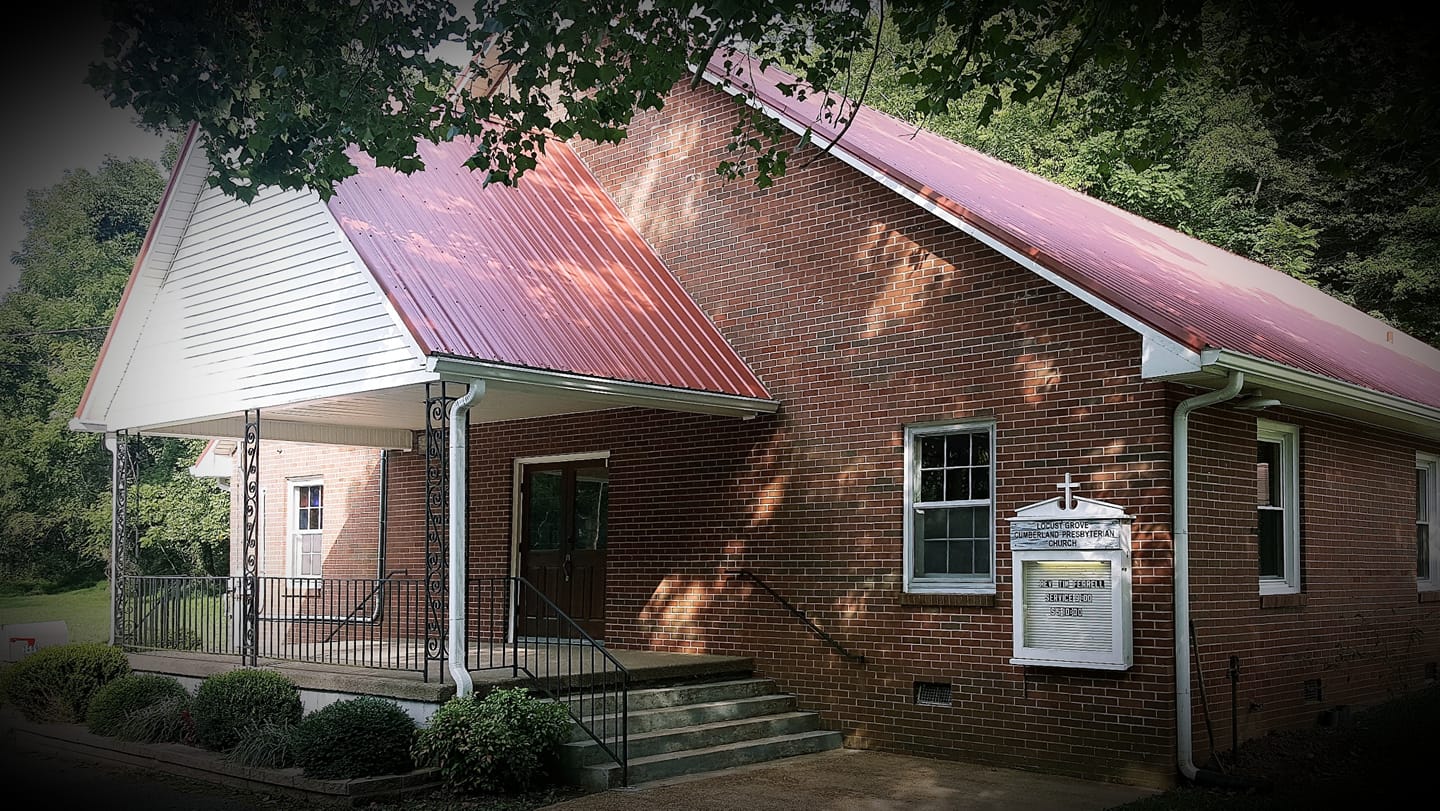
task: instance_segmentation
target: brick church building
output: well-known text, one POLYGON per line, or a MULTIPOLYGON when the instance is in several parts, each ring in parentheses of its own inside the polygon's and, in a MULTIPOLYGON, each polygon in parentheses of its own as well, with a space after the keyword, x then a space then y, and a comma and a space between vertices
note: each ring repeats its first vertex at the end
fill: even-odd
MULTIPOLYGON (((419 387, 441 381, 484 390, 469 413, 461 471, 467 572, 526 577, 608 648, 747 656, 844 736, 845 745, 1158 786, 1196 775, 1229 742, 1322 720, 1435 682, 1440 654, 1440 469, 1440 351, 1287 276, 867 109, 828 153, 763 190, 717 177, 737 102, 713 83, 675 89, 662 111, 638 117, 621 145, 557 144, 518 189, 486 188, 463 167, 464 144, 424 147, 427 169, 407 177, 366 164, 329 199, 278 191, 246 207, 205 188, 198 140, 182 159, 78 417, 80 427, 238 440, 252 408, 260 415, 260 574, 290 577, 418 575, 427 568, 425 397, 419 387), (146 369, 161 365, 167 380, 197 380, 182 397, 147 384, 146 369)), ((756 73, 754 102, 795 132, 834 137, 815 105, 781 95, 775 73, 756 73)), ((236 450, 236 570, 244 563, 236 450)))

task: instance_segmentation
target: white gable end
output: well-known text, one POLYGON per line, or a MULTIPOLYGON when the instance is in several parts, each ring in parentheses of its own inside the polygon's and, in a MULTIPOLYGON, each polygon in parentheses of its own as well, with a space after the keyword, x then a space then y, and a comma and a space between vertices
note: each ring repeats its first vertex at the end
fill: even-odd
MULTIPOLYGON (((366 391, 434 379, 420 351, 322 201, 312 192, 267 190, 247 205, 203 185, 187 218, 173 212, 156 224, 156 235, 177 239, 170 261, 148 254, 135 278, 81 420, 115 429, 162 426, 366 391)), ((197 148, 185 156, 176 189, 197 173, 203 184, 204 159, 197 148)))

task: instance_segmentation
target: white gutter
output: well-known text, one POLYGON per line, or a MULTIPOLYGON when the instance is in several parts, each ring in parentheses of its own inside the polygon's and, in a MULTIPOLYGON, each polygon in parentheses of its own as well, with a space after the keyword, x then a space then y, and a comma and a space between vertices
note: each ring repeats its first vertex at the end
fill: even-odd
POLYGON ((598 401, 616 401, 610 407, 629 405, 676 411, 751 418, 761 414, 775 413, 779 407, 778 401, 723 393, 673 388, 651 384, 622 381, 580 374, 534 369, 459 357, 432 355, 428 361, 428 370, 445 377, 483 378, 495 383, 551 389, 598 401))
POLYGON ((1246 378, 1242 371, 1230 371, 1228 384, 1223 388, 1186 399, 1178 405, 1174 414, 1172 464, 1172 494, 1173 500, 1172 523, 1174 572, 1174 607, 1175 671, 1177 711, 1177 760, 1179 768, 1187 780, 1195 780, 1199 771, 1193 761, 1193 724, 1190 688, 1189 524, 1188 487, 1189 468, 1188 453, 1189 429, 1188 420, 1190 413, 1201 408, 1232 399, 1239 394, 1246 378))
POLYGON ((1398 423, 1407 430, 1432 437, 1440 436, 1440 409, 1403 398, 1340 380, 1319 375, 1253 356, 1228 350, 1206 350, 1202 355, 1202 366, 1207 369, 1246 373, 1253 384, 1261 385, 1269 392, 1285 392, 1309 398, 1331 406, 1341 406, 1398 423))
POLYGON ((466 449, 468 438, 468 414, 473 404, 485 394, 486 384, 482 379, 470 383, 468 390, 451 404, 449 411, 449 620, 447 657, 449 669, 456 686, 456 695, 462 697, 473 693, 473 683, 466 667, 465 565, 466 561, 467 471, 466 449))

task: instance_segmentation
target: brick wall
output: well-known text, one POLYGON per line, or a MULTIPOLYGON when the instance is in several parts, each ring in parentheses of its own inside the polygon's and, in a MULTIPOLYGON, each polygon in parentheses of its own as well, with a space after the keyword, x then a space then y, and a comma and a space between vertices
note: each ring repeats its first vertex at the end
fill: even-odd
MULTIPOLYGON (((1417 450, 1434 452, 1435 444, 1335 419, 1284 408, 1267 409, 1262 417, 1300 427, 1301 596, 1265 600, 1259 596, 1255 501, 1256 414, 1221 407, 1203 410, 1192 419, 1192 612, 1199 643, 1201 673, 1210 692, 1210 712, 1218 748, 1228 750, 1231 738, 1231 690, 1228 657, 1237 656, 1241 674, 1235 703, 1240 740, 1280 728, 1314 725, 1337 707, 1359 708, 1424 685, 1426 663, 1440 662, 1440 602, 1420 602, 1415 578, 1414 463, 1417 450), (1319 697, 1306 698, 1306 681, 1318 681, 1319 697)), ((1201 705, 1195 706, 1197 756, 1207 753, 1201 705)))
MULTIPOLYGON (((510 497, 515 457, 603 450, 612 453, 607 642, 613 646, 746 655, 846 734, 849 745, 1144 782, 1166 782, 1173 771, 1173 680, 1169 665, 1168 424, 1164 389, 1138 380, 1139 337, 833 160, 823 160, 763 193, 711 177, 731 115, 728 102, 705 90, 673 97, 663 116, 637 121, 624 148, 584 152, 590 166, 778 400, 782 412, 750 421, 627 410, 476 427, 472 451, 472 570, 502 572, 509 566, 510 497), (1011 586, 1003 518, 1024 504, 1052 496, 1066 471, 1085 485, 1079 494, 1120 502, 1135 515, 1135 667, 1127 672, 1064 671, 1011 666, 1011 586), (902 597, 903 429, 909 423, 962 419, 994 419, 999 588, 993 606, 911 605, 902 597), (844 661, 756 587, 727 577, 737 567, 752 570, 868 663, 844 661), (920 707, 912 701, 915 680, 953 684, 953 707, 920 707)), ((392 548, 398 555, 404 537, 423 544, 423 457, 402 453, 393 459, 392 548)))
MULTIPOLYGON (((324 485, 322 556, 322 576, 326 578, 376 578, 379 547, 379 450, 261 440, 258 462, 263 503, 259 568, 261 576, 285 577, 291 574, 286 564, 290 553, 289 522, 289 487, 292 480, 313 478, 324 485)), ((231 574, 243 574, 243 484, 240 469, 242 451, 237 449, 234 458, 235 468, 231 480, 231 574)))

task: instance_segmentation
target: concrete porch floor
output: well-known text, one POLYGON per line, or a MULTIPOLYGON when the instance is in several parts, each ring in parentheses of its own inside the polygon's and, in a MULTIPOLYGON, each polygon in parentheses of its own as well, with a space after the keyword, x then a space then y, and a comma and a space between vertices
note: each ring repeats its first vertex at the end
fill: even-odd
MULTIPOLYGON (((257 661, 260 667, 287 675, 301 690, 368 695, 426 703, 441 703, 456 695, 452 675, 437 663, 430 663, 428 682, 420 672, 382 669, 335 664, 261 658, 257 661)), ((619 649, 606 649, 630 674, 631 685, 750 674, 753 669, 753 658, 619 649)), ((128 654, 133 671, 197 679, 246 666, 238 655, 171 651, 141 651, 128 654)), ((602 659, 569 645, 541 645, 532 647, 520 646, 520 661, 541 678, 551 676, 571 678, 578 674, 593 678, 612 670, 602 659)), ((522 672, 517 679, 508 665, 500 668, 469 671, 477 693, 529 682, 522 672)), ((476 658, 472 653, 472 661, 501 661, 501 654, 512 649, 502 644, 476 658)))

